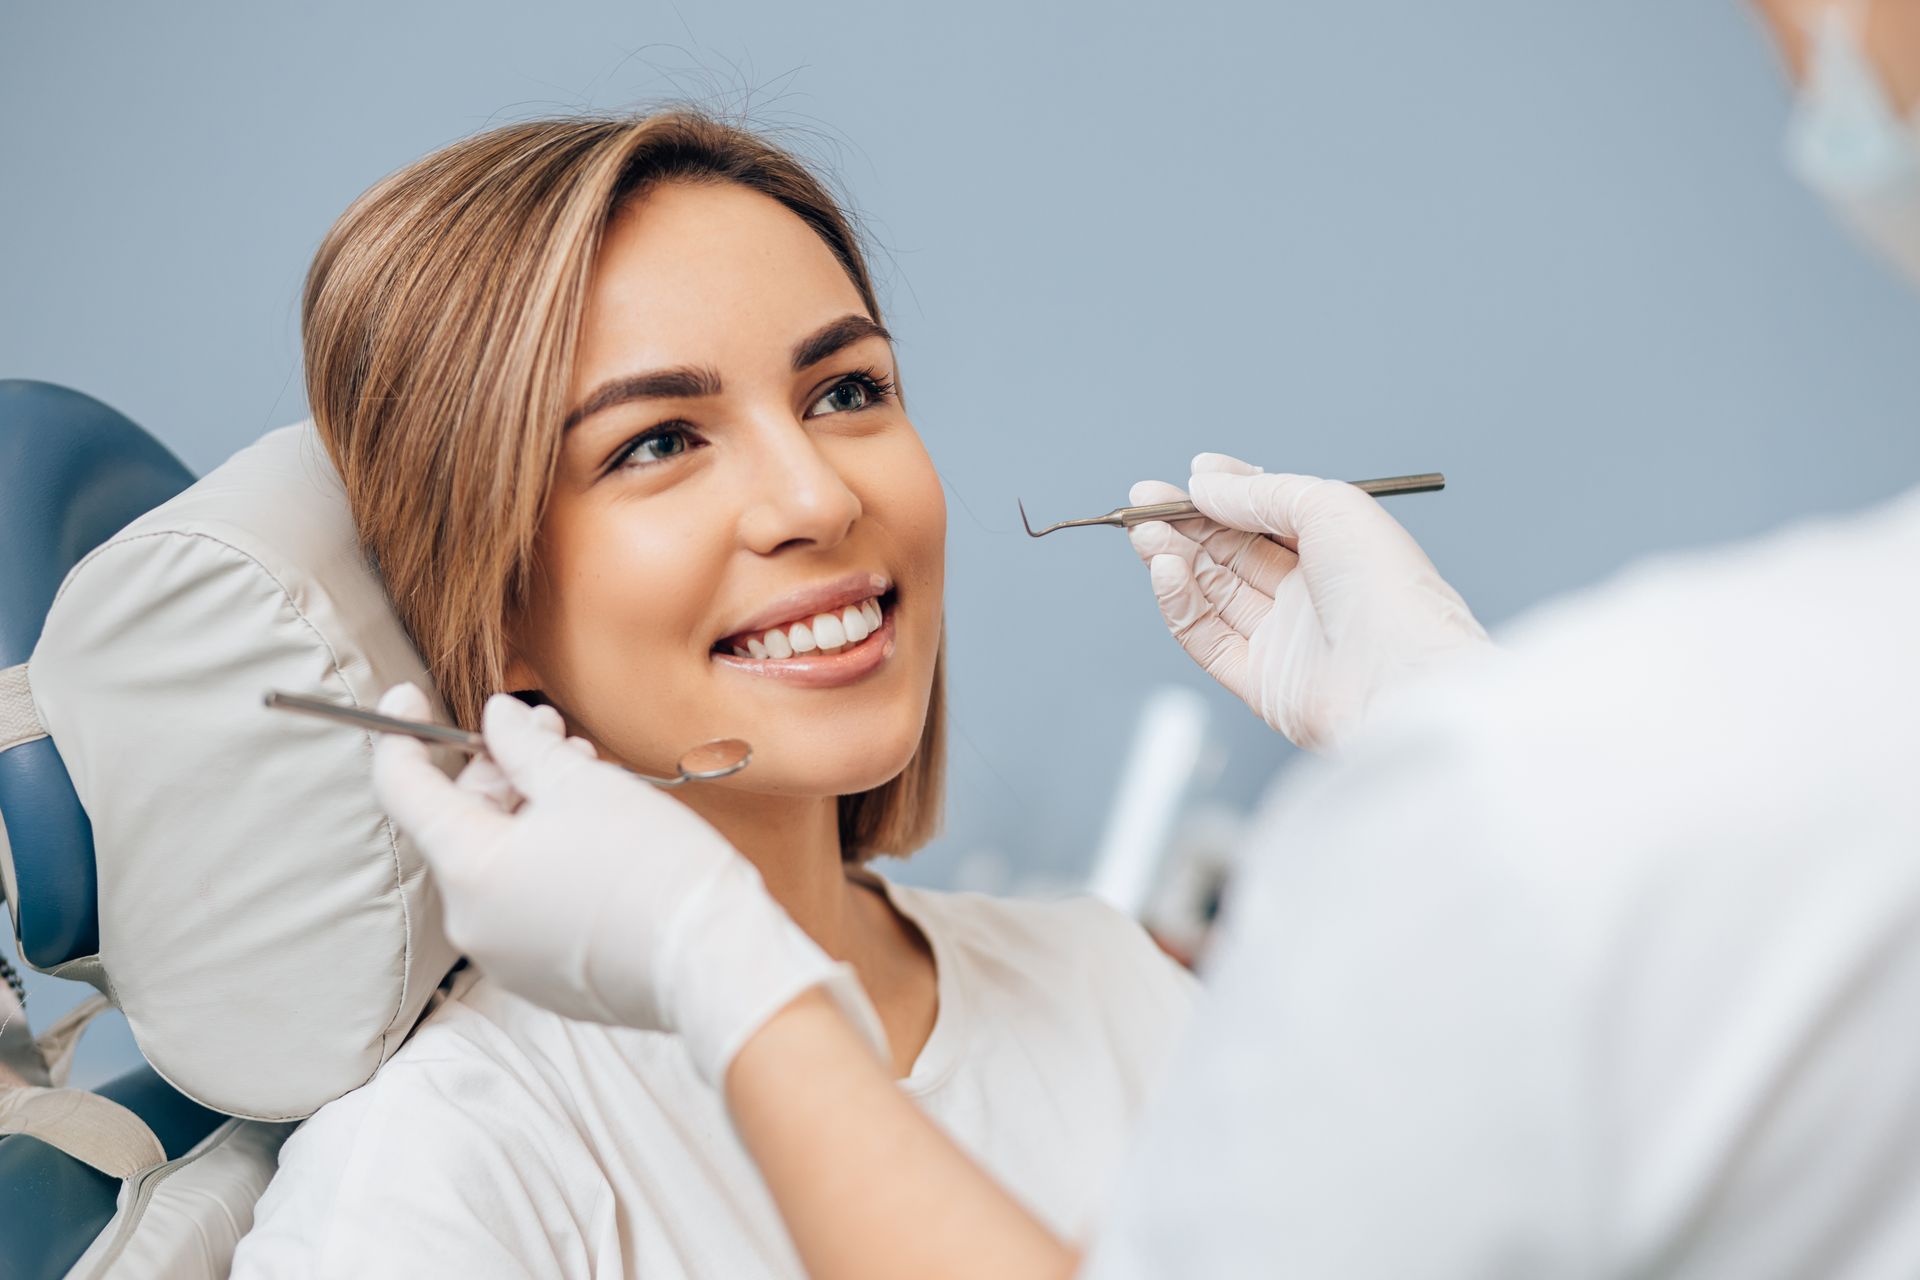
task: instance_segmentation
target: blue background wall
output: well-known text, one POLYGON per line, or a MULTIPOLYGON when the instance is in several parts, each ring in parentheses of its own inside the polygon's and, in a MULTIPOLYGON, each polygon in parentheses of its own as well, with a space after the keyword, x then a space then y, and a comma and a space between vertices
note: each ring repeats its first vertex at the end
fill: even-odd
MULTIPOLYGON (((1782 169, 1779 143, 1791 98, 1757 23, 1734 0, 1480 0, 1474 3, 1151 5, 695 3, 10 4, 0 14, 0 371, 84 388, 135 417, 201 472, 265 430, 302 417, 296 294, 310 255, 335 214, 377 177, 464 133, 530 115, 686 96, 808 132, 867 220, 912 410, 949 485, 952 774, 950 834, 895 875, 1020 889, 1075 880, 1092 852, 1143 689, 1171 681, 1204 690, 1233 759, 1217 789, 1244 804, 1288 758, 1287 748, 1198 671, 1163 631, 1141 569, 1118 531, 1094 530, 1029 544, 1017 531, 1014 497, 1048 519, 1108 508, 1140 477, 1182 478, 1192 452, 1219 448, 1277 468, 1353 477, 1444 468, 1451 489, 1393 507, 1490 624, 1657 549, 1697 545, 1884 498, 1920 478, 1920 304, 1854 248, 1782 169)), ((133 1050, 113 1029, 83 1051, 78 1076, 93 1079, 133 1050)), ((63 985, 34 979, 38 1025, 77 996, 63 985)))

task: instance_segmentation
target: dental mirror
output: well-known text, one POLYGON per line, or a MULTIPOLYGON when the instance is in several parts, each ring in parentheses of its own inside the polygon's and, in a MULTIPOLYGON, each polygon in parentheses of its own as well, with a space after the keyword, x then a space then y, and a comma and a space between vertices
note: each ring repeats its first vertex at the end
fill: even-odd
MULTIPOLYGON (((265 693, 263 701, 266 706, 315 716, 338 723, 381 732, 398 733, 435 745, 450 746, 473 755, 486 755, 483 735, 444 725, 392 716, 306 695, 275 690, 265 693)), ((626 770, 634 776, 665 789, 691 781, 712 781, 735 774, 751 763, 751 745, 740 739, 727 738, 708 741, 691 748, 680 757, 677 777, 661 778, 626 770)))

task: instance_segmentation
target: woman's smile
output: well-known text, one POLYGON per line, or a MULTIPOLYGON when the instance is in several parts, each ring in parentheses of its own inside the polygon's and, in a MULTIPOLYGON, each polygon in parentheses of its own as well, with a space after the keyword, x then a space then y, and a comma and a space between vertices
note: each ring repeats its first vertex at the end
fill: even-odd
MULTIPOLYGON (((797 652, 788 658, 742 656, 736 652, 715 652, 713 664, 752 676, 767 676, 804 689, 834 689, 877 671, 895 652, 892 610, 871 601, 867 607, 882 614, 878 627, 857 641, 850 639, 832 651, 797 652)), ((833 618, 824 614, 820 620, 830 623, 833 618)), ((807 624, 799 624, 794 631, 803 631, 807 624)))
POLYGON ((757 622, 717 641, 710 656, 715 665, 748 674, 776 679, 803 688, 837 687, 857 681, 879 668, 896 651, 896 593, 882 575, 854 575, 851 579, 801 591, 770 611, 777 619, 772 626, 757 622))

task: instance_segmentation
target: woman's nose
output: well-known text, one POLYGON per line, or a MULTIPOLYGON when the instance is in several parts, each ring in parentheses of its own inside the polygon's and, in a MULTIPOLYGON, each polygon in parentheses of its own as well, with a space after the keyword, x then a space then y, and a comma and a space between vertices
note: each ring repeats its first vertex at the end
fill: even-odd
POLYGON ((741 538, 748 547, 759 554, 769 554, 790 544, 835 545, 846 537, 851 525, 862 513, 861 501, 801 421, 767 431, 765 448, 758 450, 749 499, 741 515, 741 538))

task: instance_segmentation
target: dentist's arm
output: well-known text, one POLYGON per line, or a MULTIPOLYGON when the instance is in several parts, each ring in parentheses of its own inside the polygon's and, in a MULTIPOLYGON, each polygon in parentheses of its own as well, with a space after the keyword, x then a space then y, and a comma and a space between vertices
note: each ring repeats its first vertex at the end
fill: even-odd
POLYGON ((1486 634, 1458 593, 1444 581, 1420 547, 1374 498, 1345 482, 1271 473, 1224 455, 1204 452, 1194 459, 1189 494, 1161 481, 1138 482, 1129 496, 1137 504, 1191 497, 1202 516, 1135 526, 1129 533, 1137 554, 1149 565, 1152 588, 1168 628, 1196 662, 1278 731, 1302 747, 1319 748, 1335 744, 1363 723, 1376 697, 1418 671, 1487 645, 1486 634))
MULTIPOLYGON (((412 739, 384 734, 375 745, 374 780, 382 804, 408 833, 433 869, 449 938, 499 985, 567 1016, 680 1034, 705 1077, 724 1092, 741 1138, 759 1164, 813 1280, 1060 1280, 1073 1272, 1076 1258, 903 1094, 887 1069, 884 1034, 852 970, 829 959, 771 898, 755 869, 689 808, 593 755, 585 741, 565 738, 558 715, 502 695, 488 702, 483 727, 491 759, 477 758, 452 782, 412 739)), ((379 704, 384 712, 422 719, 429 709, 419 689, 398 685, 379 704)))
POLYGON ((812 1280, 1066 1280, 1078 1267, 1077 1253, 1053 1236, 913 1104, 861 1042, 840 1010, 820 993, 807 993, 779 1013, 741 1049, 727 1075, 726 1096, 736 1129, 764 1176, 812 1280))

